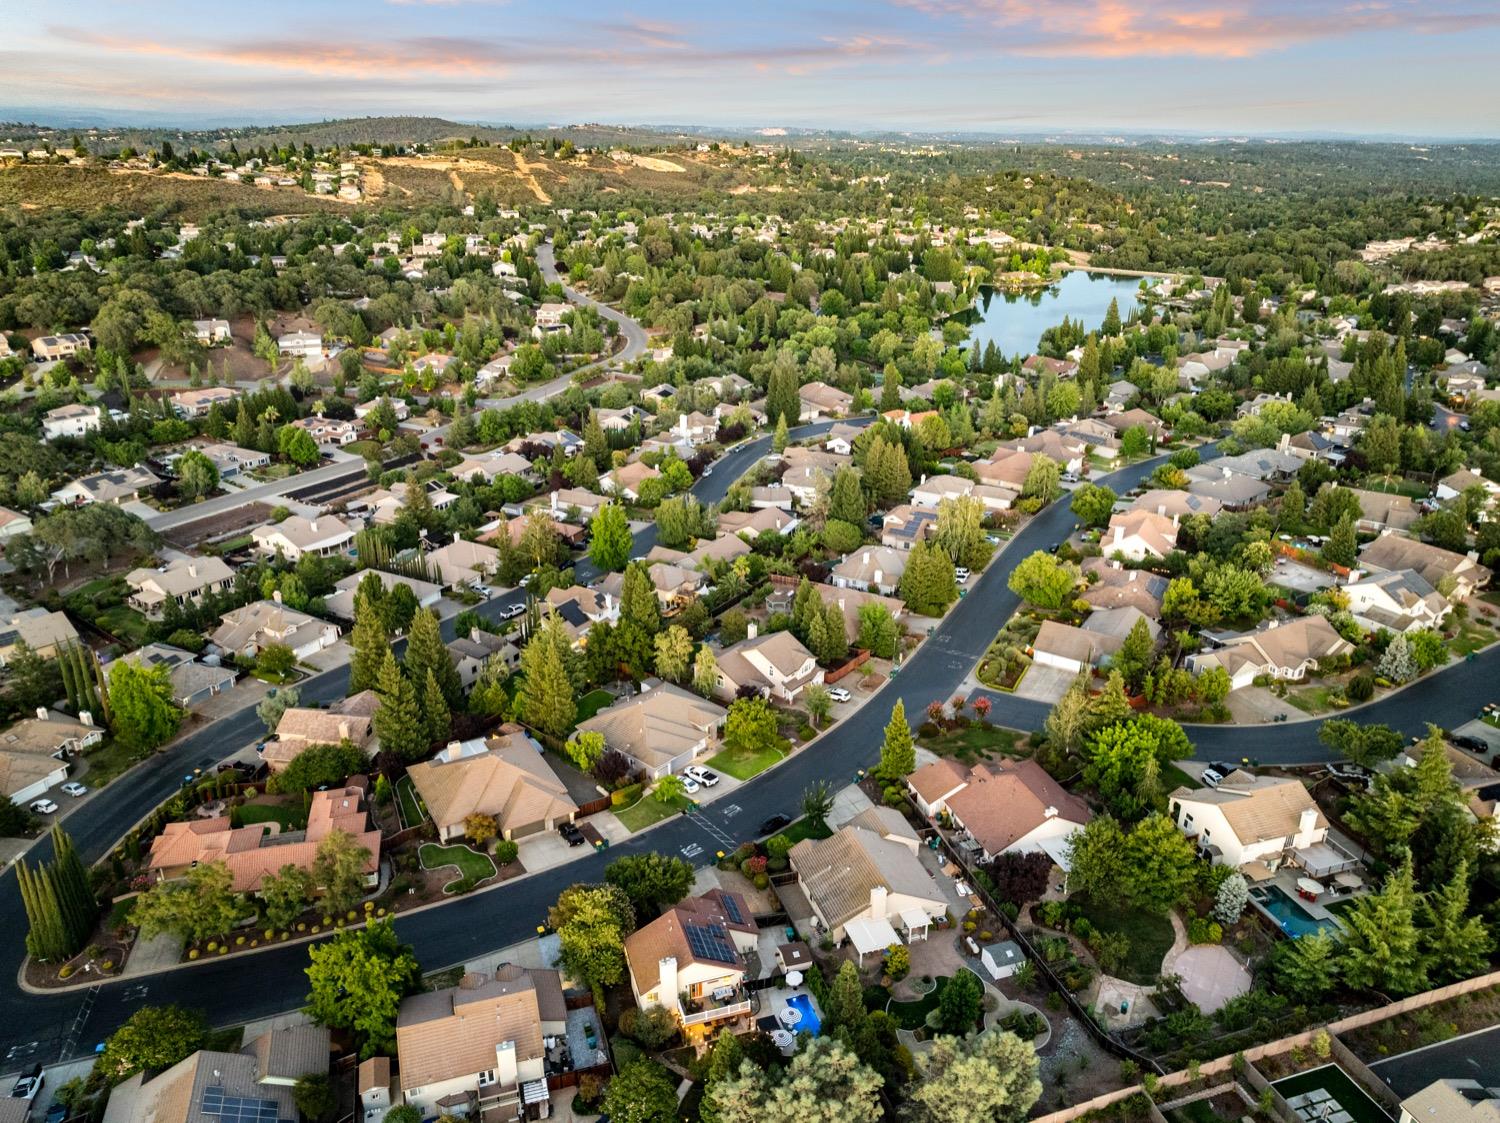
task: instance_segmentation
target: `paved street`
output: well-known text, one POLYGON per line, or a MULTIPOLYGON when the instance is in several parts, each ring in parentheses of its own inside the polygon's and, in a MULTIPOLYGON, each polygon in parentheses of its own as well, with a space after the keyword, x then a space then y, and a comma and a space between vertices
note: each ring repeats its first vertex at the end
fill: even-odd
POLYGON ((1485 1087, 1500 1087, 1500 1025, 1375 1062, 1370 1065, 1372 1071, 1403 1099, 1441 1078, 1466 1078, 1476 1080, 1485 1087))

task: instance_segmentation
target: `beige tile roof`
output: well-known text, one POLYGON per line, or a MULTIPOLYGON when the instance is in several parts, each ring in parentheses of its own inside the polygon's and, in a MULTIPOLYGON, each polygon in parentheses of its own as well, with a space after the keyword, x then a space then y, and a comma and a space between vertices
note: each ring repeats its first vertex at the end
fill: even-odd
MULTIPOLYGON (((410 996, 402 1002, 396 1029, 402 1088, 415 1088, 473 1075, 496 1067, 496 1046, 511 1041, 518 1064, 543 1056, 542 1027, 544 1008, 541 992, 557 990, 556 999, 562 998, 556 971, 529 971, 505 964, 492 976, 468 975, 456 987, 410 996)), ((548 996, 547 1011, 555 1013, 561 1004, 548 996)))
POLYGON ((578 730, 602 732, 609 746, 651 767, 657 767, 688 751, 699 742, 711 736, 714 729, 724 720, 725 710, 675 685, 662 683, 628 700, 618 702, 578 725, 578 730))
POLYGON ((1402 1101, 1403 1119, 1409 1117, 1416 1123, 1500 1123, 1500 1098, 1481 1086, 1478 1081, 1466 1078, 1446 1078, 1436 1080, 1425 1088, 1402 1101))
POLYGON ((778 533, 796 521, 796 517, 788 512, 772 508, 763 508, 750 512, 725 512, 719 516, 719 530, 723 533, 743 534, 748 532, 754 535, 768 531, 778 533))
POLYGON ((830 570, 833 575, 849 580, 894 587, 898 585, 906 567, 907 557, 906 552, 883 546, 867 546, 850 553, 830 570))
POLYGON ((302 1025, 267 1031, 247 1042, 242 1052, 254 1055, 261 1078, 286 1079, 296 1080, 309 1074, 326 1072, 329 1066, 331 1032, 326 1026, 302 1025))
POLYGON ((1120 639, 1047 619, 1042 624, 1032 646, 1035 652, 1046 653, 1083 664, 1091 664, 1098 658, 1118 650, 1121 645, 1120 639))
POLYGON ((1245 647, 1257 653, 1251 659, 1258 665, 1268 665, 1278 668, 1296 668, 1307 662, 1332 657, 1352 649, 1352 645, 1342 639, 1324 616, 1310 615, 1237 638, 1227 647, 1231 652, 1236 647, 1245 647))
MULTIPOLYGON (((1241 844, 1248 844, 1286 838, 1298 832, 1302 811, 1317 810, 1317 805, 1303 785, 1297 780, 1251 776, 1247 773, 1236 771, 1216 788, 1189 789, 1181 786, 1170 794, 1173 799, 1218 806, 1241 844)), ((1328 823, 1319 810, 1314 825, 1327 829, 1328 823)))
POLYGON ((928 804, 940 799, 968 781, 969 770, 952 759, 943 758, 932 762, 916 770, 908 779, 908 783, 920 798, 928 804))
POLYGON ((131 571, 126 578, 128 584, 137 589, 156 591, 168 598, 193 594, 214 584, 233 581, 234 571, 219 557, 177 557, 158 568, 142 568, 131 571))
POLYGON ((1452 573, 1465 579, 1477 587, 1486 583, 1491 578, 1490 570, 1464 555, 1396 534, 1385 534, 1365 546, 1360 555, 1360 561, 1367 568, 1385 570, 1414 569, 1436 588, 1445 573, 1452 573))
POLYGON ((944 899, 938 886, 907 847, 864 829, 845 826, 825 840, 803 839, 789 851, 789 859, 805 892, 831 927, 839 927, 868 908, 871 888, 884 887, 890 892, 942 904, 944 899))
POLYGON ((325 627, 323 622, 274 601, 261 600, 224 614, 220 626, 209 637, 214 644, 228 651, 240 651, 251 645, 261 646, 272 643, 281 643, 295 647, 307 642, 309 636, 325 627))
POLYGON ((1151 489, 1136 498, 1131 505, 1131 510, 1155 512, 1170 518, 1175 515, 1182 518, 1192 514, 1202 514, 1212 517, 1222 511, 1222 503, 1215 498, 1197 495, 1182 489, 1151 489))
POLYGON ((1175 548, 1177 536, 1177 526, 1171 517, 1162 515, 1153 510, 1133 510, 1115 515, 1111 518, 1107 529, 1100 542, 1101 549, 1106 556, 1110 555, 1113 546, 1122 538, 1139 537, 1145 546, 1159 556, 1164 557, 1175 548))
POLYGON ((946 801, 950 809, 987 853, 997 855, 1054 817, 1083 827, 1093 817, 1084 801, 1061 787, 1041 766, 1032 760, 1008 761, 976 765, 970 773, 967 785, 946 801))
POLYGON ((438 828, 460 827, 467 815, 479 813, 495 817, 503 832, 519 831, 573 816, 578 807, 536 746, 524 733, 506 733, 483 742, 483 749, 472 743, 446 749, 433 759, 410 766, 408 773, 438 828))

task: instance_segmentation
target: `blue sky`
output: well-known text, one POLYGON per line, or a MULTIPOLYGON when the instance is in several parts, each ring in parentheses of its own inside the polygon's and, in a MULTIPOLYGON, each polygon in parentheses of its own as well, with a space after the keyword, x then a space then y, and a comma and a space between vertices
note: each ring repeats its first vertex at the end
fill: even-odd
POLYGON ((7 34, 0 48, 0 105, 8 112, 88 111, 105 120, 142 116, 244 122, 407 112, 495 123, 662 123, 1023 132, 1168 129, 1222 134, 1336 132, 1438 136, 1500 135, 1500 0, 755 0, 751 2, 545 3, 534 0, 109 0, 5 0, 7 34))

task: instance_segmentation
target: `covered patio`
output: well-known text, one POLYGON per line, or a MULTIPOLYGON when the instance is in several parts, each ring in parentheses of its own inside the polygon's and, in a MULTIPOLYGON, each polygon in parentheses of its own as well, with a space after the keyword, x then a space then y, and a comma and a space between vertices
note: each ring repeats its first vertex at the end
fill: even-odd
POLYGON ((858 918, 845 924, 845 933, 856 953, 861 966, 867 954, 874 953, 883 955, 886 949, 901 942, 893 926, 885 918, 858 918))

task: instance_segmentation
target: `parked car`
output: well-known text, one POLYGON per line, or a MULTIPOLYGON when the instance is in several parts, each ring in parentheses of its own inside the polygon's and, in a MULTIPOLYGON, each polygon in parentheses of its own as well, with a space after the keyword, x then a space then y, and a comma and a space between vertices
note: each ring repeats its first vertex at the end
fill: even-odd
POLYGON ((68 1117, 68 1109, 61 1103, 54 1102, 48 1109, 45 1116, 45 1123, 63 1123, 68 1117))
POLYGON ((964 583, 968 581, 971 575, 968 568, 960 566, 955 568, 954 572, 956 581, 960 583, 964 583))
POLYGON ((44 1078, 41 1064, 37 1063, 19 1076, 11 1092, 11 1097, 29 1101, 34 1099, 44 1084, 44 1078))
POLYGON ((720 779, 718 774, 706 768, 697 765, 688 767, 683 770, 684 777, 691 779, 702 787, 712 787, 718 784, 720 779))
POLYGON ((850 691, 845 688, 838 686, 828 687, 828 695, 833 701, 841 703, 846 703, 850 701, 852 697, 850 691))
POLYGON ((1208 767, 1222 776, 1225 777, 1242 766, 1226 761, 1211 761, 1208 767))
POLYGON ((578 846, 586 843, 586 838, 578 827, 570 822, 565 822, 559 825, 558 830, 562 837, 572 846, 578 846))
POLYGON ((761 823, 757 832, 759 836, 771 835, 790 825, 793 820, 787 815, 778 813, 770 817, 761 823))
POLYGON ((1224 776, 1213 768, 1208 768, 1202 773, 1201 780, 1206 787, 1213 788, 1217 788, 1224 778, 1224 776))
POLYGON ((35 813, 43 815, 52 814, 58 810, 58 805, 46 798, 41 798, 34 801, 30 804, 30 809, 35 813))
POLYGON ((683 790, 686 794, 691 795, 695 794, 700 790, 700 786, 696 780, 685 772, 678 776, 682 784, 683 790))
POLYGON ((1468 735, 1456 734, 1450 738, 1453 744, 1458 747, 1472 752, 1483 753, 1488 752, 1490 748, 1489 744, 1480 738, 1468 735))
POLYGON ((81 783, 71 781, 61 785, 61 791, 70 796, 78 798, 88 794, 89 788, 81 783))
POLYGON ((517 603, 501 609, 498 615, 500 619, 507 620, 515 618, 525 614, 526 609, 524 604, 517 603))

